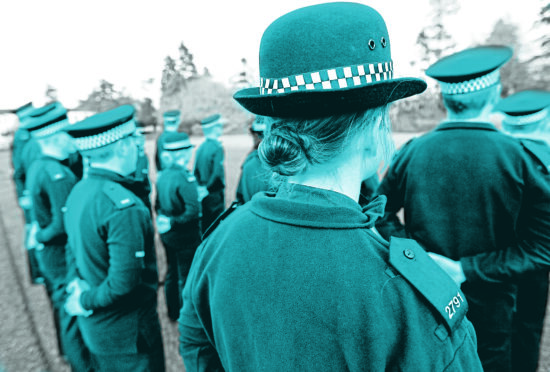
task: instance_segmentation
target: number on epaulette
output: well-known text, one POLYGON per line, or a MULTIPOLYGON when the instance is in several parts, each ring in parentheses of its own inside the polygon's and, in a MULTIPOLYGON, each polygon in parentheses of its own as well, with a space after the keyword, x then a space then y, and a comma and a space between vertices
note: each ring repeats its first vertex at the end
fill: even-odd
POLYGON ((450 319, 452 319, 456 312, 456 309, 460 308, 464 300, 459 292, 457 292, 457 295, 453 297, 449 303, 445 308, 445 311, 450 319))

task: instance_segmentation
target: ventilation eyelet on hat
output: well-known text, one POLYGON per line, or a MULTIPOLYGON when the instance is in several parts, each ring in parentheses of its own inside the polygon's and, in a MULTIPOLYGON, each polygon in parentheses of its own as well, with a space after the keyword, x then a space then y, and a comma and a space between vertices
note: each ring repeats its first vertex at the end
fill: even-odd
POLYGON ((373 50, 375 49, 375 41, 372 39, 370 39, 368 43, 370 49, 373 50))
POLYGON ((383 36, 381 39, 381 43, 382 47, 384 47, 385 49, 386 45, 386 40, 383 36))

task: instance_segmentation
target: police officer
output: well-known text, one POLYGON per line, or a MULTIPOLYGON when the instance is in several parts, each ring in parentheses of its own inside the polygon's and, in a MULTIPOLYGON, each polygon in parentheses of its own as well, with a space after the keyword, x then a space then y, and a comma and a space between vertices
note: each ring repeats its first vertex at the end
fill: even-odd
MULTIPOLYGON (((491 272, 505 270, 514 266, 524 266, 527 260, 519 254, 521 245, 535 247, 536 255, 540 255, 550 236, 548 192, 547 186, 536 166, 536 159, 517 140, 498 131, 489 121, 489 116, 500 99, 499 69, 512 55, 510 48, 497 46, 484 46, 465 50, 442 59, 431 66, 425 73, 438 81, 448 116, 436 129, 406 144, 393 161, 377 192, 388 197, 385 211, 387 217, 394 216, 403 207, 406 235, 415 239, 428 251, 456 260, 460 259, 461 270, 451 275, 461 286, 470 304, 469 317, 474 325, 478 338, 478 352, 485 371, 511 371, 512 320, 516 301, 516 286, 509 281, 490 279, 491 272), (500 256, 500 260, 482 260, 485 252, 500 256), (536 234, 526 233, 531 225, 538 230, 536 234)), ((439 256, 433 255, 440 263, 439 256)))
POLYGON ((155 164, 157 171, 162 170, 162 165, 160 157, 160 152, 162 151, 162 147, 164 140, 168 133, 177 132, 181 119, 181 112, 178 110, 171 110, 164 112, 163 116, 164 124, 164 129, 157 139, 155 154, 155 164))
POLYGON ((180 348, 187 371, 321 371, 481 371, 475 348, 475 332, 466 317, 467 303, 456 285, 413 240, 402 239, 382 240, 374 228, 375 219, 383 212, 385 197, 374 200, 363 210, 358 203, 361 181, 375 174, 381 160, 391 157, 391 140, 388 103, 420 93, 427 87, 421 79, 393 77, 389 36, 383 19, 375 10, 362 4, 345 2, 321 4, 296 10, 277 19, 264 32, 260 48, 260 87, 240 90, 233 96, 239 103, 254 114, 277 118, 259 147, 260 160, 285 178, 276 194, 261 192, 241 207, 224 211, 219 224, 198 248, 184 291, 183 307, 180 318, 180 348))
POLYGON ((241 175, 236 192, 236 200, 238 204, 243 204, 250 200, 255 193, 262 191, 267 191, 269 188, 271 173, 269 170, 263 167, 259 159, 258 152, 258 148, 263 138, 267 125, 267 119, 257 115, 250 128, 250 132, 253 138, 253 149, 247 156, 241 168, 241 175))
POLYGON ((19 121, 19 128, 15 131, 11 149, 11 158, 13 170, 13 176, 18 203, 22 210, 25 224, 23 241, 25 249, 27 253, 27 261, 31 283, 36 284, 41 284, 45 281, 40 273, 36 259, 34 247, 29 247, 27 243, 28 238, 31 228, 31 224, 32 220, 30 214, 30 197, 24 194, 24 176, 21 180, 21 157, 23 148, 30 138, 28 131, 22 128, 24 119, 35 109, 31 101, 13 111, 16 114, 19 121))
MULTIPOLYGON (((512 355, 513 371, 520 372, 536 371, 539 357, 540 343, 546 309, 549 286, 548 277, 548 270, 540 270, 520 275, 517 280, 518 288, 516 311, 514 315, 512 346, 512 355)), ((521 140, 522 144, 533 151, 542 153, 550 166, 550 138, 546 127, 550 121, 549 109, 550 105, 550 92, 527 90, 512 95, 503 100, 497 105, 496 111, 503 113, 502 127, 503 131, 521 140)))
POLYGON ((172 132, 165 137, 161 154, 162 169, 157 178, 157 189, 155 207, 157 214, 157 229, 166 251, 167 261, 167 271, 165 281, 165 294, 169 319, 177 321, 182 304, 181 295, 195 251, 201 241, 201 227, 200 223, 201 211, 201 205, 198 199, 197 183, 195 177, 188 171, 187 166, 192 154, 192 146, 186 133, 172 132))
POLYGON ((225 209, 225 182, 224 159, 224 150, 219 138, 223 132, 223 121, 220 114, 216 114, 206 118, 201 121, 201 126, 206 139, 199 147, 195 156, 194 173, 199 185, 199 197, 202 201, 202 227, 205 231, 225 209))
POLYGON ((137 165, 139 148, 134 135, 136 128, 133 106, 123 105, 115 109, 94 115, 70 127, 68 133, 74 137, 76 146, 89 160, 88 176, 74 187, 67 201, 67 211, 64 219, 70 246, 69 261, 70 265, 68 290, 70 294, 65 304, 67 312, 78 317, 78 324, 86 345, 90 351, 94 368, 100 371, 164 371, 163 347, 157 309, 157 288, 158 278, 151 215, 144 203, 134 194, 122 186, 125 178, 135 173, 137 165))
POLYGON ((66 251, 67 237, 63 222, 63 213, 68 195, 78 179, 67 166, 63 164, 75 150, 70 137, 63 131, 69 124, 67 117, 67 111, 62 105, 56 105, 53 109, 31 121, 25 124, 22 128, 28 131, 40 150, 40 155, 31 165, 26 174, 26 188, 32 201, 31 211, 36 228, 34 238, 37 242, 36 255, 40 271, 44 276, 47 290, 52 304, 60 350, 74 370, 79 371, 86 370, 85 361, 88 356, 80 337, 75 318, 65 312, 63 306, 65 299, 65 281, 67 273, 66 258, 66 251))

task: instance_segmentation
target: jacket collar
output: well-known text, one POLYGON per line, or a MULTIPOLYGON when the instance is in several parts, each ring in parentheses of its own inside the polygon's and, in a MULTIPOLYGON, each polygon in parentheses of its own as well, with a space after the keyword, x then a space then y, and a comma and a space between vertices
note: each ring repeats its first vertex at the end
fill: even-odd
POLYGON ((486 122, 473 122, 451 121, 441 122, 438 127, 436 127, 435 131, 449 130, 458 129, 468 129, 481 130, 498 131, 493 124, 486 122))
POLYGON ((251 211, 257 215, 266 219, 281 223, 306 227, 342 229, 363 228, 369 228, 374 227, 375 220, 383 215, 386 201, 386 197, 382 195, 377 197, 363 209, 359 204, 347 196, 337 192, 290 183, 283 183, 276 194, 268 193, 259 193, 254 196, 250 205, 251 211))
POLYGON ((88 177, 91 178, 96 178, 109 180, 118 183, 124 183, 129 181, 129 179, 115 172, 109 170, 98 168, 91 167, 89 168, 88 177))

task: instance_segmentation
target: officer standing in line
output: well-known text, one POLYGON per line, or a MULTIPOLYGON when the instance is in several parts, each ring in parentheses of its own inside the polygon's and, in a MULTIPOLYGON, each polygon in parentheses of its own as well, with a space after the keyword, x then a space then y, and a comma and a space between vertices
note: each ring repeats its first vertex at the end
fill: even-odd
POLYGON ((13 111, 17 115, 19 122, 19 128, 15 131, 11 151, 11 157, 13 169, 13 176, 15 183, 15 187, 18 203, 22 210, 25 224, 23 242, 25 250, 27 254, 28 265, 31 283, 36 284, 42 284, 44 280, 39 270, 34 249, 29 249, 27 242, 31 228, 31 224, 32 220, 30 214, 30 197, 23 194, 24 190, 24 179, 20 181, 20 172, 16 177, 16 169, 21 169, 21 157, 23 148, 30 138, 28 131, 22 128, 24 120, 35 109, 31 102, 20 107, 13 111))
POLYGON ((205 232, 209 227, 225 209, 225 182, 224 159, 224 150, 219 138, 223 132, 223 122, 220 114, 216 114, 206 118, 201 121, 201 126, 206 139, 199 147, 195 156, 194 173, 199 185, 199 199, 202 200, 202 228, 205 232))
POLYGON ((259 147, 260 160, 283 177, 276 194, 260 192, 243 206, 225 211, 197 251, 183 294, 183 306, 180 317, 180 350, 187 372, 204 371, 481 371, 473 327, 466 317, 467 302, 455 283, 428 256, 416 242, 405 239, 382 240, 374 228, 375 220, 384 212, 385 197, 379 197, 363 209, 358 203, 360 183, 377 172, 381 161, 390 161, 393 150, 388 103, 423 92, 427 86, 420 78, 394 78, 389 35, 382 16, 374 9, 359 3, 337 2, 305 7, 286 14, 274 21, 264 32, 260 45, 260 87, 239 90, 233 97, 245 108, 254 114, 276 118, 259 147))
MULTIPOLYGON (((444 58, 427 69, 426 74, 439 82, 444 103, 448 114, 447 119, 431 132, 411 141, 403 147, 394 159, 378 190, 378 194, 387 195, 386 219, 393 217, 403 207, 406 236, 416 239, 426 250, 459 261, 464 270, 458 275, 453 275, 436 255, 432 255, 462 287, 470 305, 468 316, 474 325, 478 339, 478 352, 485 371, 512 371, 512 323, 516 300, 516 286, 513 282, 489 279, 490 272, 516 267, 525 270, 528 263, 519 250, 523 246, 531 247, 535 255, 543 255, 550 238, 550 204, 548 186, 536 166, 537 160, 518 140, 498 131, 489 121, 489 116, 500 99, 501 90, 499 68, 513 55, 510 48, 498 46, 487 46, 468 49, 444 58), (501 257, 500 261, 495 259, 478 264, 485 254, 493 254, 501 257), (534 227, 536 231, 525 233, 534 227)), ((388 231, 386 235, 396 235, 400 233, 388 231)))
POLYGON ((94 115, 70 127, 68 132, 74 139, 76 146, 89 161, 88 176, 76 185, 69 196, 64 220, 70 245, 68 284, 69 296, 64 306, 69 314, 78 316, 78 324, 86 346, 90 350, 93 366, 98 371, 164 371, 164 356, 160 325, 157 310, 157 295, 158 275, 154 244, 154 234, 150 212, 141 200, 122 185, 127 177, 135 173, 139 154, 138 143, 134 136, 136 129, 133 106, 123 105, 112 110, 94 115))
POLYGON ((257 116, 250 127, 250 131, 254 142, 252 151, 247 156, 241 168, 241 175, 236 192, 236 200, 238 204, 242 205, 251 199, 254 194, 261 191, 266 191, 269 189, 271 176, 272 172, 262 166, 258 154, 258 148, 263 138, 267 125, 268 119, 261 116, 257 116))
MULTIPOLYGON (((540 343, 546 309, 549 286, 549 273, 547 269, 520 275, 517 280, 518 288, 516 311, 514 315, 512 346, 512 360, 514 372, 536 372, 539 358, 540 343)), ((508 97, 500 102, 495 110, 504 114, 502 125, 502 131, 520 139, 522 143, 526 148, 536 152, 540 152, 550 165, 550 144, 546 127, 550 122, 550 92, 529 90, 520 92, 508 97)))
POLYGON ((162 165, 162 170, 157 177, 155 210, 157 214, 156 225, 166 252, 167 260, 167 271, 164 286, 168 315, 171 320, 177 321, 182 304, 181 295, 195 252, 201 241, 201 227, 200 223, 201 211, 201 204, 198 198, 198 187, 195 177, 188 171, 187 166, 192 154, 192 146, 186 133, 174 132, 166 134, 160 156, 162 165))
POLYGON ((157 171, 162 170, 162 166, 160 158, 160 151, 162 151, 162 147, 165 137, 168 133, 177 132, 181 119, 181 112, 178 110, 172 110, 164 112, 163 116, 164 122, 164 129, 157 139, 155 154, 155 163, 157 171))
POLYGON ((36 255, 40 271, 44 275, 46 288, 52 304, 54 314, 60 354, 64 355, 74 370, 78 371, 85 370, 83 362, 86 357, 86 351, 78 335, 76 319, 65 312, 63 306, 66 297, 65 286, 65 281, 67 273, 66 258, 67 237, 63 222, 63 213, 68 195, 78 179, 69 168, 63 164, 75 150, 71 138, 64 130, 69 124, 67 117, 67 110, 59 104, 53 109, 22 127, 27 130, 40 148, 40 156, 31 165, 26 175, 26 186, 32 201, 31 209, 33 220, 37 227, 35 237, 37 242, 36 255))

